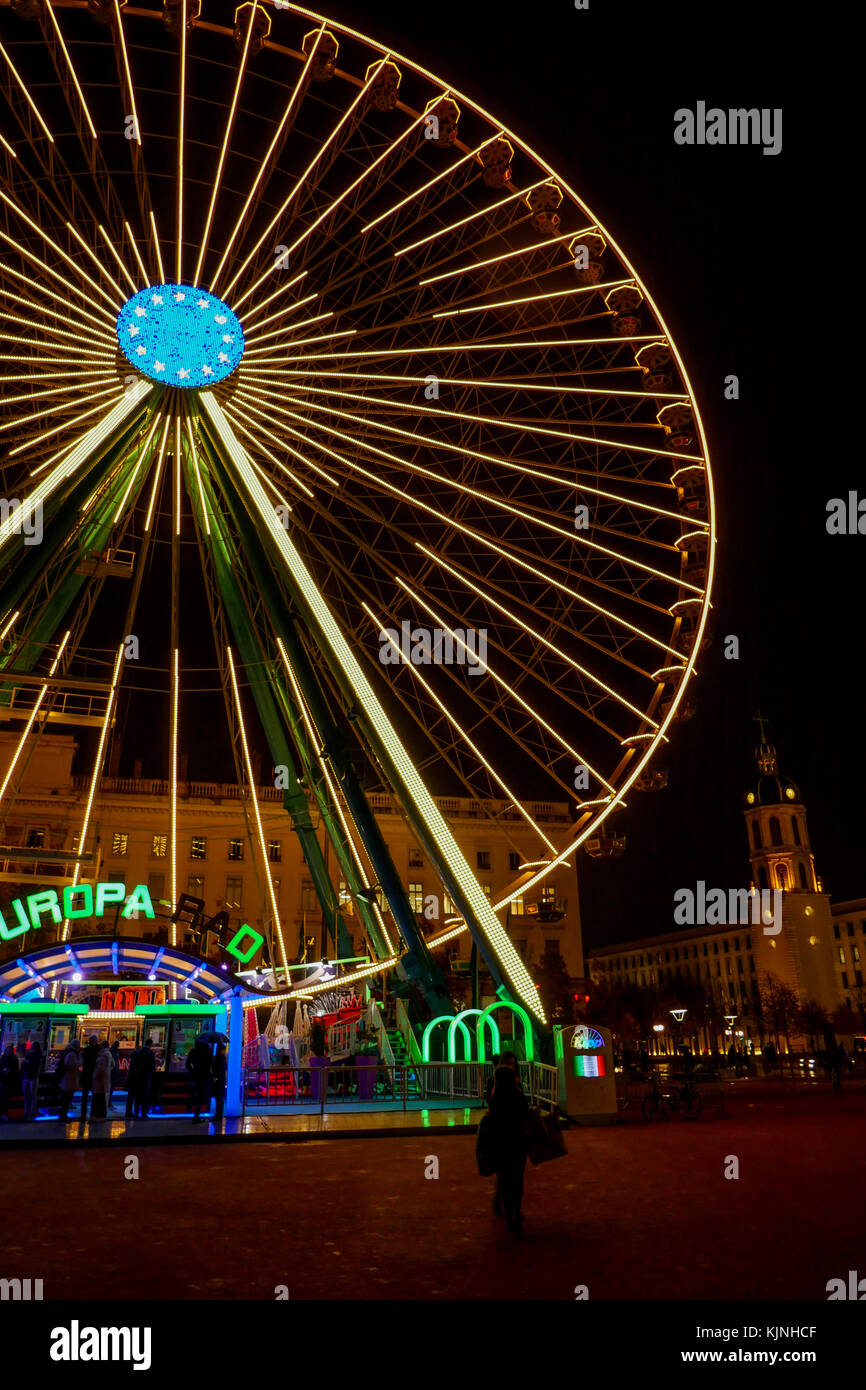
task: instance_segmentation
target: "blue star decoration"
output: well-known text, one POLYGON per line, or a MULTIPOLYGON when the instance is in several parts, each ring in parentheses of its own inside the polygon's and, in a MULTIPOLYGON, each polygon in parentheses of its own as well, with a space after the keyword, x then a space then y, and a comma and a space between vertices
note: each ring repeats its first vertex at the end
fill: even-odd
POLYGON ((153 381, 184 389, 198 389, 210 387, 229 376, 239 366, 244 350, 244 336, 239 319, 226 304, 208 291, 191 286, 166 283, 141 289, 125 303, 117 318, 117 337, 122 353, 141 375, 153 381))

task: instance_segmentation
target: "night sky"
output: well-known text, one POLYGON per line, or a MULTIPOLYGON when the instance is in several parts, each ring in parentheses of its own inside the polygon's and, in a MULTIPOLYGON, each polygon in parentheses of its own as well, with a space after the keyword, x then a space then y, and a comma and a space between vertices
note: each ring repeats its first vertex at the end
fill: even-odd
MULTIPOLYGON (((432 7, 381 0, 369 7, 329 0, 328 12, 401 50, 470 94, 536 147, 586 200, 630 256, 661 308, 688 365, 707 429, 715 480, 719 541, 713 613, 714 644, 700 659, 696 717, 674 729, 667 790, 633 795, 622 825, 628 836, 627 854, 617 861, 579 861, 586 946, 673 929, 673 891, 702 877, 713 886, 739 886, 749 877, 741 798, 753 775, 757 708, 768 718, 783 772, 797 780, 807 806, 818 871, 836 900, 866 893, 859 846, 862 756, 856 737, 862 703, 858 666, 847 658, 855 631, 862 538, 826 534, 826 501, 857 487, 861 470, 852 449, 843 455, 830 446, 831 413, 818 409, 825 359, 814 340, 827 299, 819 284, 839 251, 797 190, 817 147, 792 102, 786 106, 779 39, 783 18, 791 45, 790 14, 784 6, 696 8, 694 4, 639 4, 591 0, 588 12, 577 12, 570 0, 545 0, 537 7, 508 7, 490 0, 440 0, 432 7), (701 101, 723 107, 784 108, 782 153, 766 157, 759 147, 680 147, 673 142, 674 111, 701 101), (731 633, 740 639, 740 661, 725 661, 722 638, 731 633), (724 378, 732 372, 740 378, 740 401, 724 400, 724 378), (807 244, 799 268, 792 259, 801 237, 807 244)), ((829 147, 808 173, 829 181, 829 147)), ((789 46, 783 64, 791 74, 806 72, 789 46)))

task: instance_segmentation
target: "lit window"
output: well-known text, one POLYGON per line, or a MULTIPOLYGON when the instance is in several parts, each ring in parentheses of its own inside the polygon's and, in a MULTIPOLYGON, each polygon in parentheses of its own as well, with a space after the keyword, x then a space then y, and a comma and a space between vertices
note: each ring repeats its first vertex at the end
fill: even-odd
POLYGON ((443 890, 443 912, 446 917, 456 914, 457 910, 455 905, 448 892, 443 890))
POLYGON ((112 835, 112 848, 111 852, 113 856, 125 856, 128 851, 128 834, 119 832, 112 835))
POLYGON ((556 902, 556 889, 555 885, 545 885, 541 891, 541 902, 553 904, 556 902))
POLYGON ((206 851, 207 841, 205 837, 193 837, 191 841, 190 857, 195 860, 201 860, 206 858, 206 851))
POLYGON ((166 857, 167 851, 167 835, 154 835, 152 838, 152 845, 151 854, 155 857, 166 857))
POLYGON ((268 840, 267 847, 268 858, 270 862, 280 863, 282 860, 282 840, 268 840))
POLYGON ((841 964, 845 965, 845 957, 844 948, 840 947, 838 949, 839 960, 841 964))
POLYGON ((244 841, 241 839, 232 839, 229 841, 228 856, 229 860, 238 861, 244 859, 244 841))
POLYGON ((228 877, 226 881, 225 908, 231 911, 240 909, 242 904, 243 888, 243 879, 240 877, 228 877))
POLYGON ((486 898, 489 900, 491 899, 491 887, 489 883, 485 883, 481 885, 481 886, 486 898))
POLYGON ((856 963, 860 963, 860 955, 859 948, 856 944, 852 948, 853 961, 856 963))
POLYGON ((511 914, 515 916, 521 916, 525 915, 525 905, 523 897, 518 897, 513 900, 510 905, 511 914))
POLYGON ((423 884, 419 882, 411 882, 408 886, 408 896, 411 909, 413 913, 420 914, 423 912, 423 899, 424 897, 423 884))

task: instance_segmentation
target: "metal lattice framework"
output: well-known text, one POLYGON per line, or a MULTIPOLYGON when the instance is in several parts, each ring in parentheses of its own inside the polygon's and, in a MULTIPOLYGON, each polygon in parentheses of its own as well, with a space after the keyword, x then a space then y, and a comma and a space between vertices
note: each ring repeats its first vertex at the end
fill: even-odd
MULTIPOLYGON (((704 432, 683 362, 649 294, 621 249, 581 200, 529 147, 474 103, 402 57, 297 5, 176 0, 155 11, 117 0, 19 0, 0 15, 0 310, 4 379, 0 429, 5 510, 0 529, 3 700, 24 723, 21 748, 51 710, 79 706, 100 730, 81 848, 124 682, 136 680, 123 641, 147 606, 155 550, 170 571, 167 617, 171 833, 176 839, 177 727, 194 674, 185 672, 179 641, 183 555, 197 553, 250 839, 261 850, 260 883, 275 960, 286 964, 286 948, 262 834, 243 708, 254 704, 276 765, 290 769, 285 798, 338 949, 344 927, 309 814, 311 791, 381 970, 401 960, 440 1013, 444 990, 429 947, 469 928, 501 988, 543 1018, 539 995, 494 912, 534 888, 585 841, 604 846, 603 823, 631 786, 653 787, 650 761, 691 705, 685 690, 706 635, 714 546, 713 500, 704 432), (223 383, 194 390, 144 369, 116 328, 119 311, 143 288, 207 290, 238 316, 245 340, 241 365, 223 383), (496 905, 488 903, 427 790, 427 781, 480 799, 505 798, 536 837, 537 851, 496 905), (367 762, 394 793, 457 908, 446 930, 425 941, 371 814, 361 777, 367 762), (101 594, 121 575, 127 585, 122 624, 108 659, 87 641, 101 594), (575 821, 558 839, 532 817, 529 801, 563 794, 576 803, 575 821), (43 542, 29 547, 20 520, 39 505, 43 542), (388 910, 371 899, 369 884, 381 884, 388 910)), ((171 899, 177 903, 177 848, 172 840, 171 899)), ((14 799, 18 778, 14 763, 1 793, 14 799)))

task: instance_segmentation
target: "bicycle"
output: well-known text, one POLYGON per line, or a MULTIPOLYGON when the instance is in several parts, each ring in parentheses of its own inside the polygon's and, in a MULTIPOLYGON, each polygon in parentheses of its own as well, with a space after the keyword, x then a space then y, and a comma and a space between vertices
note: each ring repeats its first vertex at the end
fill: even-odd
POLYGON ((642 1102, 641 1110, 645 1120, 649 1121, 661 1114, 666 1118, 668 1111, 673 1111, 688 1119, 696 1119, 702 1114, 702 1100, 693 1082, 688 1078, 680 1085, 667 1092, 660 1092, 657 1079, 654 1074, 651 1079, 649 1092, 642 1102))

